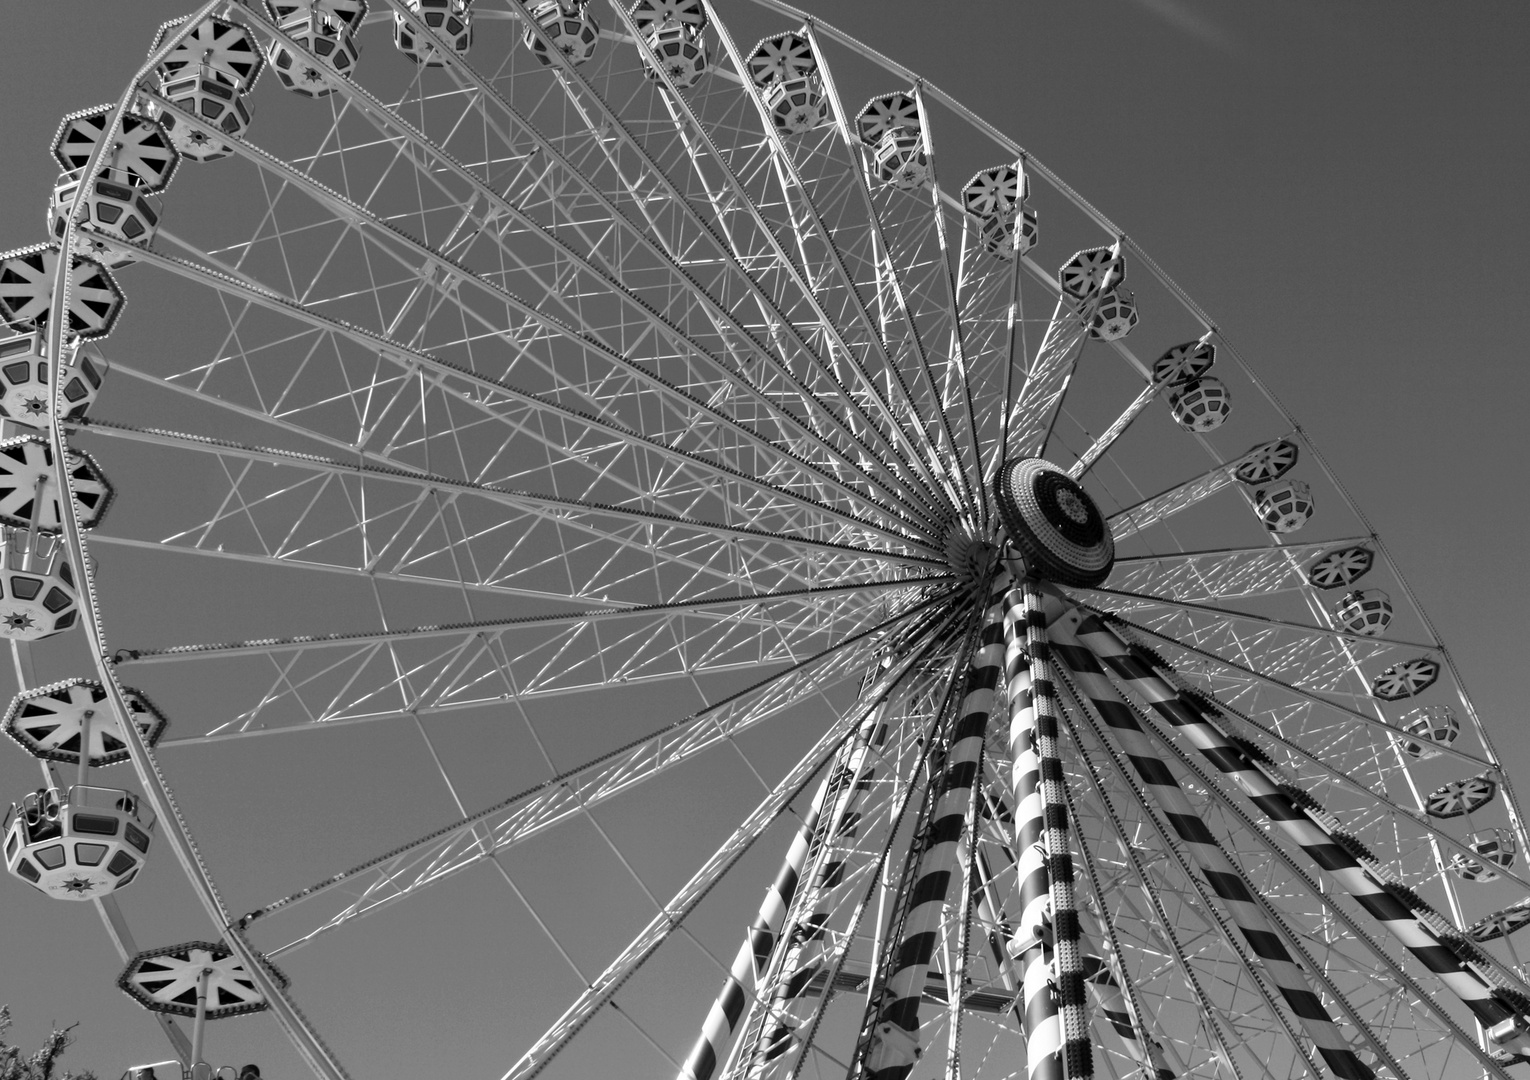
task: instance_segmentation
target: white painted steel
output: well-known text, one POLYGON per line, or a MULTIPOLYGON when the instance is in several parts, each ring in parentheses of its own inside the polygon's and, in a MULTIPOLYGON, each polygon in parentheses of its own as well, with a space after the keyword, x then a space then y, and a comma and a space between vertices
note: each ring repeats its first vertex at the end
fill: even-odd
MULTIPOLYGON (((109 385, 89 419, 49 429, 55 463, 78 441, 148 471, 159 460, 215 478, 140 524, 85 534, 75 513, 64 522, 93 664, 121 716, 120 668, 171 685, 232 671, 241 697, 152 750, 124 723, 135 771, 199 900, 316 1076, 343 1078, 340 1062, 259 960, 345 934, 480 862, 493 861, 519 898, 516 849, 582 818, 651 899, 641 863, 591 813, 643 785, 674 785, 706 751, 733 746, 770 795, 506 1075, 555 1073, 574 1037, 617 1040, 592 1019, 616 1008, 632 1045, 672 1067, 686 1049, 614 1003, 683 937, 723 974, 737 942, 702 942, 687 918, 862 718, 885 705, 852 821, 791 857, 817 876, 786 911, 720 1076, 788 1079, 809 1070, 908 1077, 912 1046, 946 1076, 1006 1077, 1024 1069, 1015 966, 992 946, 1013 929, 1019 870, 1036 862, 1002 823, 1004 743, 991 724, 972 812, 944 858, 977 891, 945 903, 909 897, 923 841, 903 818, 941 758, 980 584, 1002 548, 986 487, 1005 455, 1049 454, 1098 498, 1122 553, 1111 580, 1070 599, 1119 611, 1169 658, 1185 686, 1220 695, 1233 730, 1326 800, 1396 877, 1471 922, 1482 905, 1446 873, 1442 852, 1470 854, 1468 829, 1506 827, 1530 851, 1511 786, 1443 645, 1373 531, 1308 439, 1212 323, 1132 240, 1023 149, 927 81, 787 4, 758 0, 775 32, 802 31, 830 108, 824 126, 788 135, 775 128, 735 31, 760 13, 707 0, 686 7, 713 60, 694 85, 644 74, 656 56, 624 5, 596 6, 605 32, 590 62, 540 64, 518 40, 530 11, 520 0, 477 0, 479 50, 407 79, 367 72, 394 17, 425 40, 433 34, 407 0, 386 0, 360 30, 370 50, 320 111, 317 136, 261 128, 219 137, 253 201, 234 241, 188 215, 146 249, 108 242, 138 263, 131 282, 227 314, 227 334, 200 355, 124 358, 113 370, 197 423, 116 414, 109 385), (156 756, 335 728, 363 740, 387 722, 515 712, 552 698, 594 716, 635 686, 700 692, 704 706, 559 770, 539 740, 545 778, 486 809, 467 811, 427 734, 431 757, 460 815, 243 913, 227 911, 156 756), (1326 486, 1310 531, 1292 539, 1264 533, 1233 470, 1250 455, 1175 431, 1142 362, 1121 342, 1093 344, 1074 302, 1059 299, 1052 228, 1125 253, 1143 319, 1139 337, 1171 315, 1216 338, 1242 410, 1264 400, 1259 439, 1293 439, 1308 481, 1326 486), (120 642, 88 559, 91 543, 128 562, 161 551, 232 576, 278 574, 342 596, 336 626, 177 644, 120 642), (989 255, 946 186, 971 154, 1018 165, 1037 183, 1042 247, 1009 261, 989 255), (1437 659, 1464 718, 1463 737, 1424 764, 1400 752, 1399 708, 1370 698, 1369 677, 1420 652, 1437 659), (1369 545, 1400 604, 1388 638, 1351 639, 1321 620, 1331 602, 1304 575, 1326 550, 1369 545), (910 192, 882 184, 854 124, 862 86, 913 100, 928 177, 910 192), (1435 777, 1498 772, 1500 800, 1462 828, 1410 808, 1435 777), (919 1029, 858 1039, 878 1060, 847 1057, 843 1044, 892 969, 919 1029), (797 766, 758 766, 738 737, 784 730, 809 705, 830 716, 797 766), (902 934, 934 936, 929 969, 889 962, 902 934), (452 616, 398 617, 405 592, 452 616), (503 57, 480 48, 500 28, 510 33, 503 57)), ((1148 1060, 1185 1075, 1292 1077, 1317 1073, 1317 1057, 1267 979, 1083 704, 1064 694, 1053 815, 1066 814, 1118 979, 1141 1038, 1162 1040, 1162 1056, 1098 1039, 1107 1073, 1122 1076, 1148 1060)), ((1442 1080, 1464 1067, 1498 1071, 1427 969, 1378 950, 1346 898, 1326 893, 1205 774, 1170 752, 1192 806, 1331 1010, 1318 1025, 1331 1060, 1364 1048, 1384 1072, 1442 1080)), ((150 57, 113 113, 143 99, 210 137, 217 129, 158 96, 150 57)), ((230 5, 261 37, 305 53, 259 4, 230 5)), ((60 357, 69 275, 62 259, 48 328, 50 357, 60 357)), ((1025 977, 1034 994, 1054 964, 1034 942, 1025 977)), ((1513 962, 1494 958, 1494 987, 1524 993, 1513 962)), ((120 947, 132 938, 114 902, 102 911, 120 947)), ((532 917, 576 972, 569 944, 532 908, 532 917)), ((165 199, 206 181, 188 165, 165 199)))

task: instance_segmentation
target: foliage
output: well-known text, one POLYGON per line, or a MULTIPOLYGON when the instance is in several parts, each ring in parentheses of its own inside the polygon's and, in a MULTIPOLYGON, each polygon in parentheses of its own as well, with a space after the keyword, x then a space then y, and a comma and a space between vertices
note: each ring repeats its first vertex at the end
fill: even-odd
POLYGON ((13 1021, 9 1006, 4 1004, 0 1009, 0 1080, 96 1080, 94 1074, 88 1071, 73 1072, 66 1070, 60 1074, 55 1074, 58 1060, 74 1041, 70 1033, 76 1025, 72 1024, 64 1029, 54 1029, 41 1048, 28 1057, 17 1047, 10 1044, 8 1034, 13 1021))

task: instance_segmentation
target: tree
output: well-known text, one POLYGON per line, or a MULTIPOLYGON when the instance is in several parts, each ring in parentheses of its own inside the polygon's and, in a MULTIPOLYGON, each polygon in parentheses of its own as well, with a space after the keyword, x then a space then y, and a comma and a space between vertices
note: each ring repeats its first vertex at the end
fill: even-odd
POLYGON ((24 1057, 20 1048, 9 1044, 8 1034, 13 1021, 9 1006, 4 1004, 0 1009, 0 1080, 96 1080, 94 1074, 88 1071, 72 1072, 67 1070, 55 1076, 58 1060, 74 1041, 70 1033, 77 1024, 73 1024, 63 1029, 54 1029, 41 1048, 29 1057, 24 1057))

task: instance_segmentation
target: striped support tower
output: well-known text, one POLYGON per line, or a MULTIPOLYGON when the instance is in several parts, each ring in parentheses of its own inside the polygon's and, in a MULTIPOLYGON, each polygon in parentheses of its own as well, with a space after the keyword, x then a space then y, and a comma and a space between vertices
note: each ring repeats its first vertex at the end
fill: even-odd
POLYGON ((1010 720, 1008 733, 1017 881, 1017 929, 1008 946, 1019 967, 1022 996, 1022 1027, 1027 1043, 1028 1075, 1034 1080, 1055 1080, 1062 1075, 1057 1051, 1061 1044, 1061 1029, 1051 985, 1050 963, 1043 942, 1050 919, 1050 888, 1044 830, 1040 767, 1034 739, 1035 718, 1030 657, 1025 645, 1024 605, 1007 605, 1005 619, 1005 662, 1010 720))
POLYGON ((1142 1066, 1153 1080, 1175 1080, 1176 1074, 1168 1066, 1160 1048, 1150 1041, 1144 1046, 1121 987, 1107 962, 1102 957, 1090 954, 1084 956, 1084 977, 1095 998, 1098 1009, 1125 1045, 1130 1056, 1142 1066))
POLYGON ((718 996, 711 1008, 696 1042, 683 1064, 676 1080, 709 1080, 720 1061, 725 1057, 734 1032, 760 975, 764 972, 783 924, 809 853, 823 807, 832 789, 845 787, 846 760, 843 749, 835 767, 819 786, 807 815, 791 843, 780 871, 767 890, 758 915, 749 930, 718 996))
MULTIPOLYGON (((1304 791, 1293 799, 1272 771, 1227 737, 1200 702, 1181 693, 1153 670, 1154 659, 1147 651, 1124 642, 1099 616, 1089 615, 1079 624, 1078 638, 1108 670, 1151 706, 1160 718, 1183 733, 1208 762, 1237 785, 1269 821, 1306 852, 1340 889, 1348 893, 1466 1005, 1487 1029, 1516 1015, 1515 1010, 1495 996, 1490 986, 1464 965, 1460 958, 1429 926, 1433 912, 1415 912, 1400 894, 1386 888, 1384 872, 1373 860, 1357 857, 1355 841, 1340 842, 1335 838, 1338 822, 1304 791)), ((1522 1054, 1519 1047, 1502 1047, 1522 1054)))
POLYGON ((1030 1080, 1085 1080, 1093 1075, 1093 1057, 1085 1008, 1084 967, 1070 843, 1066 792, 1058 739, 1058 704, 1039 581, 1028 576, 1007 598, 1006 668, 1012 677, 1010 743, 1021 900, 1020 938, 1023 978, 1024 1022, 1030 1080), (1050 929, 1051 963, 1047 963, 1045 946, 1037 941, 1040 914, 1050 929), (1028 659, 1029 688, 1015 676, 1028 659), (1047 902, 1040 902, 1035 896, 1044 874, 1047 902))
POLYGON ((958 849, 978 772, 988 720, 1003 665, 1002 592, 998 592, 988 606, 972 658, 956 722, 951 730, 943 767, 912 886, 900 938, 892 955, 877 1017, 865 1049, 864 1074, 872 1080, 905 1080, 918 1057, 919 1007, 933 950, 939 939, 943 911, 953 877, 960 878, 958 849))
POLYGON ((768 1016, 761 1017, 761 1038, 751 1052, 754 1059, 742 1074, 758 1080, 791 1048, 800 1017, 796 1006, 813 998, 813 978, 828 970, 832 956, 824 929, 841 902, 840 887, 844 883, 848 851, 857 836, 867 794, 876 779, 871 747, 880 744, 885 734, 885 712, 880 708, 862 729, 847 764, 848 781, 839 792, 813 859, 812 870, 792 925, 785 930, 782 940, 786 951, 775 977, 768 1016))
POLYGON ((1069 624, 1077 625, 1078 614, 1072 611, 1052 625, 1052 642, 1057 659, 1072 673, 1079 688, 1107 726, 1213 892, 1228 917, 1237 928, 1333 1074, 1343 1080, 1374 1080, 1374 1073, 1347 1044, 1341 1032, 1256 897, 1198 813, 1158 753, 1157 743, 1149 736, 1089 648, 1074 635, 1069 624))
MULTIPOLYGON (((1145 1068, 1147 1080, 1175 1080, 1176 1075, 1168 1065, 1160 1045, 1134 1023, 1130 1006, 1112 968, 1102 957, 1086 953, 1083 963, 1085 980, 1093 994, 1097 1006, 1126 1045, 1127 1054, 1145 1068)), ((1029 667, 1022 649, 1011 646, 1010 628, 1011 614, 1018 614, 1012 609, 1006 612, 1006 677, 1011 713, 1015 711, 1017 699, 1029 703, 1030 685, 1029 667)), ((1018 985, 1007 950, 1001 954, 996 942, 995 953, 999 960, 1004 985, 1011 988, 1018 985)), ((1012 820, 1003 805, 990 797, 988 810, 996 819, 1012 820)), ((1005 926, 1002 909, 990 899, 981 911, 997 910, 1000 914, 995 925, 1005 926)), ((1013 865, 1014 860, 1007 837, 999 844, 1013 865)), ((1081 912, 1085 942, 1089 940, 1089 917, 1081 912)), ((986 861, 979 855, 980 864, 987 875, 986 861)), ((1039 768, 1030 770, 1039 779, 1039 768)), ((1035 790, 1033 782, 1028 785, 1028 790, 1035 790)))

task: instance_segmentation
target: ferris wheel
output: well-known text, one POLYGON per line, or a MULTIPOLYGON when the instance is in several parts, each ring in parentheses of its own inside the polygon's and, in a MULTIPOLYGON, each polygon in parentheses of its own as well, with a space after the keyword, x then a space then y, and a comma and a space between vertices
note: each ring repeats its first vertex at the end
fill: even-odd
POLYGON ((159 1021, 175 1055, 139 1076, 213 1076, 220 1018, 268 1012, 316 1077, 408 1072, 435 1016, 490 1016, 436 1072, 490 1060, 505 1080, 620 1074, 689 1080, 1397 1077, 1514 1076, 1530 1054, 1530 988, 1514 934, 1530 921, 1525 829, 1511 782, 1446 648, 1363 512, 1219 328, 1132 239, 1010 138, 910 71, 784 3, 695 0, 216 0, 159 29, 119 100, 62 119, 46 240, 1 254, 0 624, 23 686, 3 725, 44 774, 5 819, 8 905, 94 902, 120 955, 101 974, 159 1021), (207 915, 174 940, 146 940, 133 898, 174 881, 207 915))

